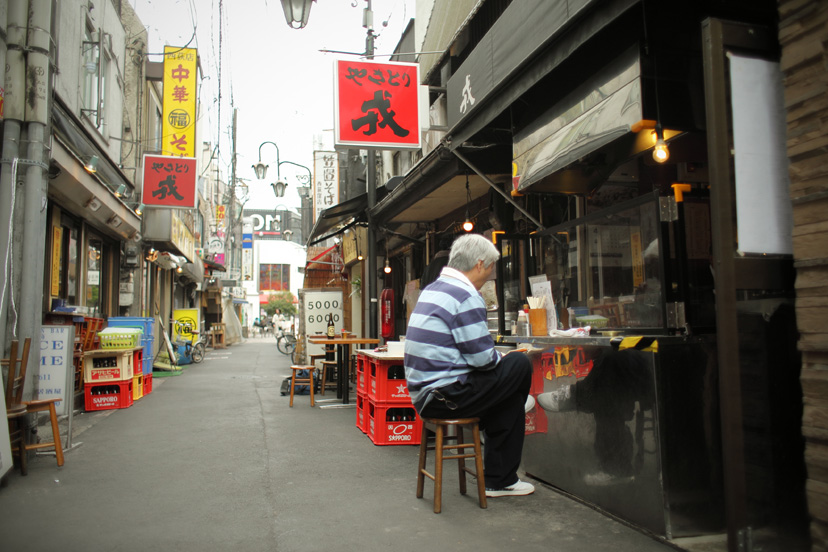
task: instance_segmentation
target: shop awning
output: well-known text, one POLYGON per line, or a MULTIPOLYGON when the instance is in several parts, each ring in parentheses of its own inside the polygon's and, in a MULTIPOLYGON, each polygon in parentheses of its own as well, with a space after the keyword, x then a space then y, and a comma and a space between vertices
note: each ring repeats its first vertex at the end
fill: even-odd
POLYGON ((62 207, 81 217, 107 235, 123 240, 129 240, 141 232, 141 218, 137 215, 112 193, 111 189, 96 177, 86 172, 81 162, 71 150, 57 137, 53 142, 52 161, 61 169, 56 177, 49 180, 48 193, 49 197, 62 207), (87 206, 92 199, 97 200, 97 207, 87 206))
POLYGON ((204 270, 202 260, 197 256, 194 257, 194 262, 181 264, 182 272, 181 276, 194 283, 199 284, 203 283, 204 275, 204 270))
MULTIPOLYGON (((321 211, 308 237, 308 245, 310 246, 335 236, 357 222, 367 221, 366 210, 368 202, 367 192, 321 211)), ((376 202, 380 201, 388 194, 384 185, 376 190, 376 202)))
POLYGON ((339 250, 338 246, 335 245, 324 249, 320 248, 313 248, 309 247, 308 252, 308 260, 306 264, 306 271, 311 270, 323 270, 337 272, 341 270, 344 266, 339 250))
POLYGON ((208 259, 202 259, 205 269, 214 272, 226 272, 226 268, 225 266, 208 259))
POLYGON ((447 86, 447 106, 449 133, 453 149, 460 147, 505 111, 524 94, 570 57, 571 53, 587 42, 622 14, 637 4, 640 0, 585 0, 581 2, 562 0, 525 0, 520 2, 512 2, 448 81, 447 86), (475 101, 470 104, 467 81, 475 101), (577 22, 577 31, 570 32, 577 22))
MULTIPOLYGON (((378 203, 372 211, 373 219, 381 224, 414 224, 422 222, 433 222, 464 206, 467 202, 466 186, 466 177, 468 173, 469 193, 473 201, 488 193, 489 185, 472 170, 468 169, 448 148, 445 144, 440 144, 407 173, 400 184, 393 189, 383 201, 378 203)), ((475 167, 479 164, 492 180, 509 181, 510 175, 504 173, 510 169, 510 148, 502 146, 465 153, 474 161, 475 167)))
POLYGON ((557 191, 565 193, 588 193, 590 186, 608 177, 615 164, 630 155, 630 144, 625 144, 622 151, 610 156, 612 162, 595 163, 586 156, 621 138, 630 135, 634 126, 643 120, 640 54, 636 45, 622 54, 538 118, 537 122, 515 135, 513 148, 515 172, 514 184, 519 191, 524 191, 551 175, 579 161, 585 166, 576 167, 540 189, 544 191, 557 191))

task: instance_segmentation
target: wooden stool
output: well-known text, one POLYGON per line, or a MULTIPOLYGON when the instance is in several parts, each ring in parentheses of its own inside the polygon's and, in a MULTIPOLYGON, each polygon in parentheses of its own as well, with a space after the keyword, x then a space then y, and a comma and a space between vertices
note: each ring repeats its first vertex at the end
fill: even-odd
POLYGON ((211 346, 213 349, 226 348, 225 338, 225 334, 226 326, 224 323, 216 323, 211 326, 211 346))
POLYGON ((321 381, 320 385, 321 395, 325 396, 325 391, 327 387, 337 388, 337 380, 328 381, 328 371, 335 372, 337 365, 337 361, 329 361, 323 360, 322 362, 321 381))
POLYGON ((442 463, 446 460, 458 460, 459 483, 461 494, 466 494, 466 472, 476 477, 480 508, 487 508, 485 489, 484 471, 479 428, 479 418, 443 419, 423 418, 423 424, 420 448, 416 498, 422 498, 424 489, 424 478, 428 477, 434 481, 434 513, 441 513, 442 475, 442 463), (430 474, 426 469, 427 450, 436 450, 434 475, 430 474), (473 439, 473 443, 464 443, 463 426, 471 427, 473 439), (475 458, 475 470, 466 467, 465 458, 475 458), (428 436, 429 430, 435 434, 434 446, 428 446, 428 436), (457 435, 447 435, 447 428, 454 426, 457 435), (445 449, 453 450, 459 453, 454 455, 443 455, 445 449), (464 453, 466 448, 473 448, 474 453, 464 453), (445 445, 449 441, 455 441, 456 445, 445 445))
POLYGON ((305 384, 309 385, 310 391, 310 406, 313 407, 315 405, 314 400, 314 385, 313 376, 316 369, 314 366, 306 365, 294 365, 290 367, 293 372, 290 388, 290 401, 289 406, 293 407, 293 402, 295 387, 298 384, 305 384), (300 376, 299 372, 303 370, 308 370, 308 376, 300 376))
POLYGON ((2 366, 8 366, 5 401, 12 450, 18 453, 20 462, 21 474, 27 476, 27 451, 45 448, 50 448, 54 449, 58 467, 63 466, 64 458, 55 405, 61 399, 47 399, 27 401, 23 401, 22 397, 31 343, 31 338, 26 337, 24 341, 21 358, 17 358, 19 341, 15 340, 11 342, 10 358, 0 360, 2 366), (48 411, 52 430, 52 441, 28 444, 26 440, 25 415, 48 411))

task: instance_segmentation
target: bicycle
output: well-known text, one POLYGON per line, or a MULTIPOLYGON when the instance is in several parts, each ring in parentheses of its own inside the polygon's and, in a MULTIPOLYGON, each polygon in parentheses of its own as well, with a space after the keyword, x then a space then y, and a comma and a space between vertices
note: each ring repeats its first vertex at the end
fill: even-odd
POLYGON ((291 356, 291 360, 293 361, 293 355, 296 349, 297 343, 296 337, 291 333, 285 333, 282 328, 278 328, 276 333, 277 345, 277 349, 283 354, 291 356))
POLYGON ((191 350, 190 352, 193 363, 199 363, 203 360, 205 353, 207 341, 207 334, 192 329, 191 334, 199 336, 195 343, 191 345, 191 350))

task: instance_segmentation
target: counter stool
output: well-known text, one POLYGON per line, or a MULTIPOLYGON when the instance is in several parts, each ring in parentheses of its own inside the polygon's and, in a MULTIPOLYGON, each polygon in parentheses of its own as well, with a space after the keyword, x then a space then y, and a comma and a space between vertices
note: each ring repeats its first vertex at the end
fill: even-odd
POLYGON ((337 361, 330 361, 322 360, 322 366, 320 386, 321 395, 325 396, 325 391, 327 387, 333 387, 335 390, 337 387, 337 382, 335 378, 328 382, 328 371, 330 370, 331 373, 335 373, 337 365, 337 361))
POLYGON ((446 460, 458 460, 459 485, 461 494, 466 494, 466 472, 477 478, 478 493, 480 508, 487 508, 485 489, 484 471, 479 428, 479 418, 447 419, 423 418, 423 425, 419 456, 416 498, 422 498, 424 490, 424 478, 428 477, 434 481, 434 513, 441 513, 442 473, 442 463, 446 460), (436 450, 434 476, 426 470, 427 450, 436 450), (473 442, 468 444, 464 442, 464 426, 472 430, 473 442), (465 458, 475 458, 475 470, 473 471, 465 465, 465 458), (428 444, 429 432, 435 433, 433 447, 428 444), (460 454, 448 455, 443 455, 446 449, 454 450, 460 454), (457 435, 448 435, 449 427, 454 427, 457 435), (474 453, 464 453, 467 448, 473 448, 474 453), (451 441, 457 442, 453 445, 445 445, 451 441))
POLYGON ((313 377, 316 369, 314 366, 306 365, 294 365, 290 367, 293 372, 290 388, 290 401, 289 406, 292 407, 293 403, 295 387, 298 384, 305 384, 309 386, 310 390, 310 406, 313 407, 315 405, 314 400, 314 384, 313 377), (300 372, 304 370, 308 370, 307 376, 301 376, 300 372))

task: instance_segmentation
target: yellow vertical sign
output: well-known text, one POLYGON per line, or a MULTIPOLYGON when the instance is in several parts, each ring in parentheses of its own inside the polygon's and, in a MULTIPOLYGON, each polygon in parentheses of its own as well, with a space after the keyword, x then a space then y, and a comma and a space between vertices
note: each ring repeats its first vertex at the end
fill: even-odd
POLYGON ((52 263, 51 284, 50 295, 55 297, 59 295, 60 289, 60 271, 61 263, 62 241, 62 229, 58 226, 53 227, 52 252, 52 263))
POLYGON ((163 82, 163 122, 162 155, 195 157, 195 131, 197 92, 197 50, 193 49, 165 46, 163 82))

